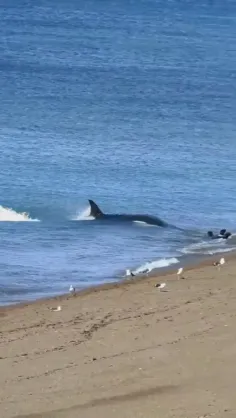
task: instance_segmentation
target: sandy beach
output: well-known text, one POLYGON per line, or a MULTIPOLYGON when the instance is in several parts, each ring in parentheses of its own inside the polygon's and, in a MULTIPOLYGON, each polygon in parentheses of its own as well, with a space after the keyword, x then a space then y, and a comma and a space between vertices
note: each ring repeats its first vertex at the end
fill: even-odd
POLYGON ((4 418, 16 417, 21 418, 94 418, 112 417, 117 418, 178 418, 221 417, 236 418, 235 383, 236 365, 235 361, 236 345, 236 255, 226 256, 227 263, 219 270, 211 264, 217 259, 212 258, 203 264, 185 271, 184 279, 177 280, 176 271, 155 277, 102 287, 77 294, 39 301, 31 304, 0 309, 1 330, 0 335, 0 416, 4 418), (167 292, 161 292, 154 284, 165 281, 167 292), (52 311, 59 305, 63 308, 58 312, 52 311))

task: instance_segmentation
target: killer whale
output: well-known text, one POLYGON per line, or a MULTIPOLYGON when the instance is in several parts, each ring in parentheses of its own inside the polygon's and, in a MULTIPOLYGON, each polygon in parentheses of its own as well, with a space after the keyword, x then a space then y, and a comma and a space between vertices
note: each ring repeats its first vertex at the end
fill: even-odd
POLYGON ((143 214, 107 214, 103 213, 96 203, 92 200, 89 199, 90 211, 90 216, 94 217, 96 219, 103 220, 114 220, 112 219, 119 221, 126 221, 135 222, 133 221, 148 223, 146 224, 162 227, 166 227, 169 225, 168 224, 159 218, 154 216, 151 216, 143 214))

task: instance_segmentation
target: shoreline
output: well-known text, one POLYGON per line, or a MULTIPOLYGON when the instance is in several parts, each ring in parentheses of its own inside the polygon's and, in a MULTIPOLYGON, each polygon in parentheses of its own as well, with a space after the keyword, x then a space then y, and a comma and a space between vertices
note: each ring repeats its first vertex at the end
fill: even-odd
POLYGON ((68 294, 57 297, 42 299, 25 304, 1 307, 0 312, 1 329, 0 350, 0 414, 6 418, 88 418, 135 418, 144 416, 150 418, 197 418, 201 417, 236 418, 234 379, 236 368, 234 360, 236 346, 235 315, 236 291, 235 271, 236 265, 236 252, 224 255, 226 263, 220 270, 212 265, 222 255, 211 256, 197 264, 185 267, 183 279, 177 280, 176 269, 160 272, 144 279, 142 277, 94 287, 79 292, 74 295, 68 294), (155 285, 157 281, 166 281, 167 286, 162 293, 155 285), (55 312, 51 309, 60 304, 63 310, 55 312))
POLYGON ((28 306, 35 305, 52 302, 52 303, 56 301, 61 302, 68 299, 80 297, 95 293, 106 291, 117 288, 122 288, 126 286, 134 285, 138 282, 167 276, 172 275, 179 269, 177 268, 183 267, 186 272, 188 271, 200 269, 200 268, 213 265, 213 263, 223 257, 227 260, 230 260, 236 258, 236 250, 232 250, 227 252, 221 252, 211 255, 201 255, 198 257, 191 257, 191 262, 173 264, 169 266, 160 268, 154 271, 147 276, 141 275, 134 276, 133 278, 124 278, 120 280, 113 282, 109 282, 100 284, 93 286, 89 286, 81 290, 77 290, 74 294, 70 294, 70 292, 57 295, 39 298, 32 300, 28 301, 24 301, 16 303, 10 303, 6 305, 0 305, 0 313, 6 311, 19 308, 20 309, 28 306))

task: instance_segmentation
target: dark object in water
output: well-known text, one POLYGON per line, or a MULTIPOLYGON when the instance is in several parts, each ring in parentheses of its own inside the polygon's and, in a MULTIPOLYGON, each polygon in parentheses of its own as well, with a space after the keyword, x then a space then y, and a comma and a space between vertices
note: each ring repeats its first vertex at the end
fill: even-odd
POLYGON ((222 236, 216 235, 214 235, 212 231, 208 231, 207 234, 209 238, 213 239, 217 239, 222 238, 222 236))
POLYGON ((232 234, 233 233, 227 232, 223 235, 222 239, 223 238, 224 239, 228 239, 232 234))
POLYGON ((208 231, 207 234, 209 238, 214 239, 220 239, 220 238, 224 239, 228 239, 232 234, 231 232, 226 232, 226 229, 223 229, 221 230, 219 235, 214 235, 212 231, 208 231))
POLYGON ((222 229, 220 232, 220 235, 224 236, 226 232, 226 229, 222 229))

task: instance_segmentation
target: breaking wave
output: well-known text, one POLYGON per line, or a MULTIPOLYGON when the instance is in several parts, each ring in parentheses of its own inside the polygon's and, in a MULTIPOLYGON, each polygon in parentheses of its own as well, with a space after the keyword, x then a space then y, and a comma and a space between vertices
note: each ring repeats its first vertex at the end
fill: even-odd
POLYGON ((201 241, 197 243, 192 244, 183 248, 181 251, 182 253, 187 255, 191 254, 196 255, 211 255, 223 252, 228 252, 232 251, 236 249, 236 236, 232 235, 228 240, 220 239, 222 238, 212 241, 201 241))
POLYGON ((21 222, 36 221, 40 221, 37 219, 32 219, 27 212, 17 212, 14 210, 10 208, 4 207, 0 205, 0 222, 21 222))
POLYGON ((173 264, 179 263, 179 261, 177 258, 173 257, 171 258, 164 258, 150 262, 147 262, 143 264, 135 269, 132 269, 132 272, 136 275, 141 274, 145 274, 146 272, 150 273, 152 271, 156 269, 167 267, 173 264))

